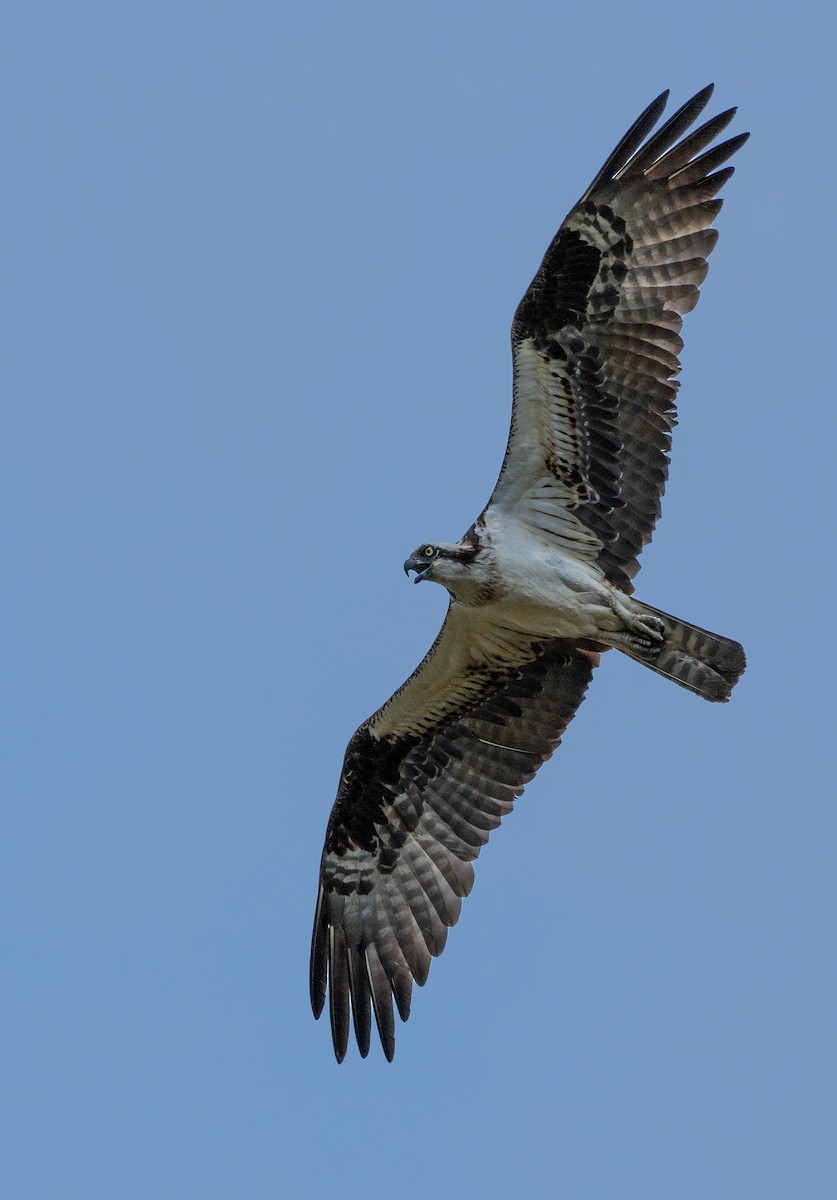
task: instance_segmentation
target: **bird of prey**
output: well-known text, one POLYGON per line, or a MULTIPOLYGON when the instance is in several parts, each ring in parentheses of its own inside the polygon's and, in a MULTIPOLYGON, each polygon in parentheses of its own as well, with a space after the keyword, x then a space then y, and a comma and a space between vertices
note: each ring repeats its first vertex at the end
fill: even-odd
POLYGON ((513 407, 508 444, 497 484, 486 507, 459 541, 422 543, 405 561, 404 570, 448 589, 449 605, 444 624, 427 656, 395 694, 355 732, 348 746, 325 838, 311 952, 310 985, 313 1013, 319 1018, 328 995, 334 1051, 339 1062, 347 1051, 351 1016, 360 1053, 368 1054, 373 1016, 388 1060, 394 1055, 393 997, 402 1021, 408 1018, 413 981, 422 986, 473 883, 473 859, 540 766, 551 756, 581 702, 601 652, 612 647, 709 701, 726 701, 746 666, 742 646, 643 604, 632 596, 639 552, 652 537, 667 476, 684 314, 694 308, 718 234, 711 227, 723 203, 716 195, 734 171, 721 165, 748 139, 746 132, 712 146, 736 113, 733 108, 692 129, 713 91, 709 85, 655 130, 669 95, 664 91, 634 122, 561 226, 512 319, 513 407))

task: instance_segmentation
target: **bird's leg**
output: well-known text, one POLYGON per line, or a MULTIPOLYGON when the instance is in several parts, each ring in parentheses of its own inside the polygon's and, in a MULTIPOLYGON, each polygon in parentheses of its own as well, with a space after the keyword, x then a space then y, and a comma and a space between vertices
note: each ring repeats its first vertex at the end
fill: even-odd
POLYGON ((624 624, 625 629, 612 635, 612 644, 618 647, 623 647, 642 657, 655 658, 665 643, 666 630, 665 623, 656 613, 651 613, 616 589, 611 589, 608 594, 609 605, 624 624))

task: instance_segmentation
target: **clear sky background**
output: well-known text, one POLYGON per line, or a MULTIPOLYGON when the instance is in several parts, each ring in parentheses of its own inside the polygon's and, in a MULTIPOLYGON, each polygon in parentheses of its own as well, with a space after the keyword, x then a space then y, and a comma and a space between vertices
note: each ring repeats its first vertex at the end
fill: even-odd
POLYGON ((204 3, 37 3, 14 5, 4 17, 0 65, 2 176, 2 743, 0 1162, 10 1200, 152 1200, 546 1195, 579 1200, 729 1200, 835 1196, 835 1017, 834 582, 834 25, 825 5, 472 3, 204 3), (729 706, 712 706, 609 654, 563 744, 482 855, 475 887, 387 1066, 379 1048, 335 1066, 326 1023, 314 1024, 307 1003, 307 956, 320 848, 347 738, 425 653, 445 611, 444 592, 407 583, 400 563, 420 540, 454 540, 478 513, 496 479, 510 416, 510 317, 557 226, 631 120, 666 85, 678 104, 710 80, 754 136, 738 157, 701 306, 687 321, 681 411, 663 520, 637 582, 652 604, 744 641, 750 668, 729 706))

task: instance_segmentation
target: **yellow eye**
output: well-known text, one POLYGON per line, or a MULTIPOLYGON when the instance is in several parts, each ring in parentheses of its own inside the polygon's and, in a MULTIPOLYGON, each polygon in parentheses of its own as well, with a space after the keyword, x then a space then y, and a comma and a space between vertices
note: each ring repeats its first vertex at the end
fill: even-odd
POLYGON ((424 556, 428 558, 432 558, 435 553, 434 547, 429 545, 424 548, 424 556))

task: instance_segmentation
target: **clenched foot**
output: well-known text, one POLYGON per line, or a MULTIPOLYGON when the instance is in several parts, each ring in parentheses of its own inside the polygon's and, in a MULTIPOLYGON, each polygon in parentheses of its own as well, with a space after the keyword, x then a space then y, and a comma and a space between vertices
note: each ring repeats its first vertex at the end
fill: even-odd
POLYGON ((628 623, 630 629, 609 636, 611 644, 623 649, 639 658, 653 661, 665 644, 665 625, 662 619, 652 614, 631 614, 628 623))
POLYGON ((630 632, 634 634, 641 639, 646 639, 660 649, 665 640, 665 623, 661 618, 655 615, 646 613, 634 616, 631 623, 630 632))
POLYGON ((649 659, 655 658, 665 644, 666 630, 664 619, 654 613, 643 611, 642 606, 614 588, 610 593, 608 599, 609 605, 624 624, 624 629, 616 633, 609 633, 606 640, 612 645, 624 649, 638 657, 649 659))

